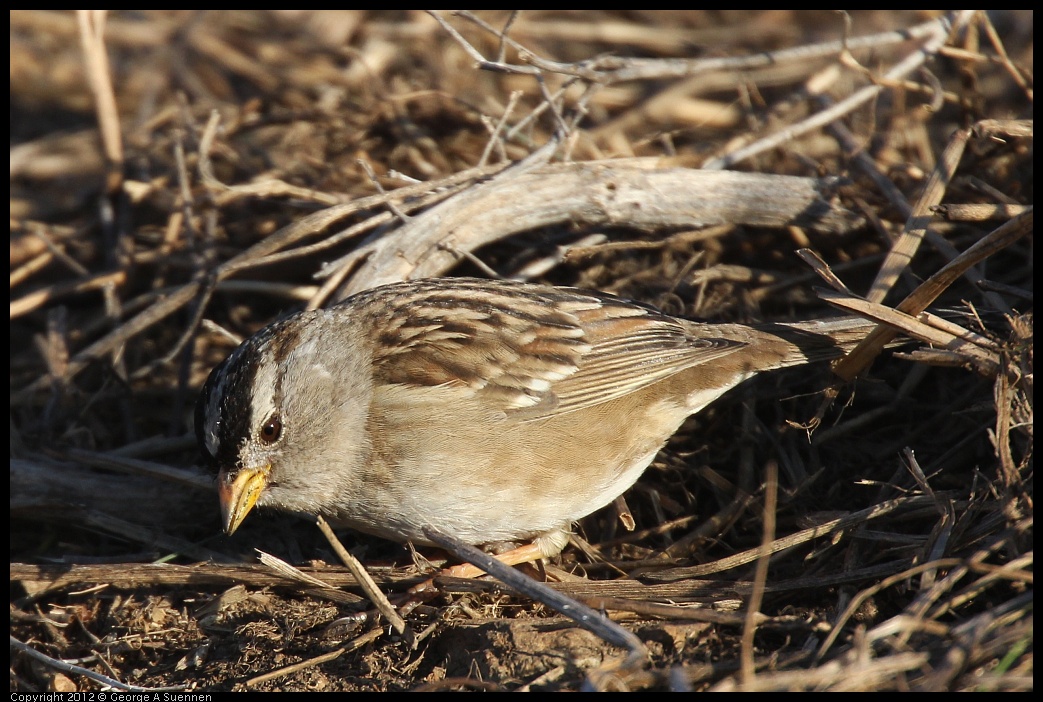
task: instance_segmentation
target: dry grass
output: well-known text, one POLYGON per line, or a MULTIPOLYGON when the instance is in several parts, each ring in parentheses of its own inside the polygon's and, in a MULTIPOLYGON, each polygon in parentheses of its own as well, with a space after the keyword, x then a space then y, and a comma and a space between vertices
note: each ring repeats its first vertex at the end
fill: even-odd
MULTIPOLYGON (((568 12, 453 14, 332 12, 152 12, 103 15, 16 11, 11 12, 11 691, 99 689, 83 670, 143 688, 310 690, 492 689, 937 690, 1032 690, 1032 245, 1032 13, 898 13, 568 12), (552 573, 557 591, 602 610, 641 640, 649 655, 638 668, 613 668, 622 651, 494 581, 439 580, 440 595, 407 614, 404 634, 351 614, 370 606, 313 524, 283 516, 254 514, 234 539, 220 537, 212 479, 196 469, 190 411, 205 374, 244 337, 286 311, 329 304, 351 291, 403 276, 502 275, 604 289, 684 314, 718 320, 805 319, 832 313, 813 289, 825 279, 883 306, 859 308, 865 314, 909 313, 907 332, 924 339, 918 313, 928 306, 972 310, 956 323, 987 338, 958 348, 951 328, 928 338, 951 347, 903 356, 887 350, 819 415, 829 372, 807 369, 756 379, 689 421, 626 498, 636 529, 627 533, 612 509, 586 519, 552 573), (256 564, 255 546, 297 566, 333 589, 256 564)), ((409 551, 378 540, 342 534, 384 590, 401 591, 422 579, 409 551)))

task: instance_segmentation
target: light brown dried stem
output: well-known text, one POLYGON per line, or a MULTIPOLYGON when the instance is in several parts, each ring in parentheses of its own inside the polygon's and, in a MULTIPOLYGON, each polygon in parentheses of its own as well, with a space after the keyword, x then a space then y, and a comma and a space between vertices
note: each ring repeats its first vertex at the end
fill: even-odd
MULTIPOLYGON (((704 169, 722 169, 731 167, 740 162, 834 122, 840 118, 872 100, 886 88, 883 82, 864 87, 850 96, 796 124, 733 152, 711 160, 704 164, 704 169)), ((884 74, 883 80, 890 81, 907 76, 918 68, 944 44, 951 30, 946 22, 937 22, 932 27, 933 31, 926 38, 922 47, 908 56, 884 74)), ((954 26, 961 27, 970 21, 972 14, 965 11, 958 15, 954 26)))
POLYGON ((910 337, 918 339, 939 349, 947 349, 961 358, 963 363, 971 365, 981 374, 987 377, 994 377, 1001 367, 1000 350, 997 344, 991 340, 969 331, 954 323, 926 312, 912 316, 893 309, 852 296, 823 291, 819 291, 819 296, 831 304, 869 319, 877 321, 910 337))
POLYGON ((290 675, 335 660, 345 654, 358 650, 380 638, 383 634, 383 627, 377 625, 365 633, 352 639, 347 643, 327 653, 250 678, 244 683, 248 687, 255 687, 266 682, 290 675))
MULTIPOLYGON (((971 267, 1009 246, 1032 231, 1033 215, 1031 209, 991 232, 929 278, 895 307, 898 311, 914 315, 923 311, 959 277, 971 267)), ((877 328, 857 347, 834 366, 834 372, 845 381, 850 381, 862 372, 897 333, 890 328, 877 328)))
MULTIPOLYGON (((932 502, 928 497, 910 497, 890 500, 859 511, 774 540, 769 549, 772 554, 832 533, 856 526, 899 510, 915 509, 932 502)), ((653 572, 643 573, 642 577, 655 582, 672 582, 688 578, 696 578, 725 571, 754 562, 761 557, 761 548, 757 547, 716 561, 700 565, 664 569, 653 572)))
POLYGON ((621 82, 689 77, 712 72, 730 73, 789 63, 805 64, 813 60, 838 55, 845 50, 877 49, 890 44, 898 44, 910 40, 925 40, 949 33, 948 18, 935 19, 902 31, 883 32, 878 34, 754 54, 748 56, 701 59, 645 59, 615 56, 601 56, 586 61, 571 63, 553 61, 540 56, 506 35, 507 30, 498 30, 470 12, 458 11, 453 13, 492 34, 526 58, 526 64, 522 65, 487 59, 438 13, 430 12, 448 34, 464 48, 480 68, 499 72, 534 74, 539 71, 574 76, 590 82, 606 85, 621 82))
POLYGON ((842 232, 858 221, 851 214, 825 202, 822 184, 810 179, 762 174, 729 172, 709 173, 692 169, 663 167, 658 159, 623 159, 590 163, 553 164, 528 170, 508 171, 425 212, 378 241, 369 244, 327 267, 327 272, 366 259, 337 298, 387 282, 438 275, 457 263, 459 251, 472 251, 485 244, 538 227, 569 223, 593 226, 627 226, 650 230, 705 227, 727 223, 774 227, 796 224, 831 232, 842 232))
POLYGON ((115 194, 122 185, 123 149, 118 110, 112 83, 111 72, 105 46, 105 31, 107 10, 78 10, 76 15, 89 83, 94 97, 100 132, 108 165, 105 193, 115 194))
POLYGON ((754 638, 757 628, 757 616, 762 605, 770 560, 772 543, 775 539, 777 501, 778 491, 778 468, 776 462, 770 461, 766 468, 763 513, 762 539, 755 568, 754 587, 746 606, 746 620, 741 641, 740 668, 740 680, 744 683, 751 681, 755 675, 754 652, 754 638))
POLYGON ((317 525, 337 555, 359 583, 366 595, 378 610, 400 635, 406 631, 406 623, 398 613, 388 599, 379 588, 365 568, 356 558, 345 549, 327 522, 320 515, 317 519, 317 525))
POLYGON ((958 130, 953 136, 950 142, 924 186, 920 198, 910 212, 902 234, 897 238, 866 295, 867 300, 880 303, 893 286, 899 275, 907 269, 926 234, 932 219, 931 209, 940 202, 956 170, 970 135, 970 130, 958 130))

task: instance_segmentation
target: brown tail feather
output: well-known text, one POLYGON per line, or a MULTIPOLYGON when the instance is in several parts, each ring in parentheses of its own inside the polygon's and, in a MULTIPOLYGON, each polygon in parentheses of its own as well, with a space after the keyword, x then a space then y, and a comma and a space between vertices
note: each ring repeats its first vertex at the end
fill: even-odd
POLYGON ((839 358, 849 352, 878 325, 874 322, 858 317, 840 317, 831 319, 825 319, 791 323, 764 323, 753 325, 757 330, 773 334, 787 341, 795 347, 791 356, 787 357, 781 367, 809 362, 824 361, 839 358))

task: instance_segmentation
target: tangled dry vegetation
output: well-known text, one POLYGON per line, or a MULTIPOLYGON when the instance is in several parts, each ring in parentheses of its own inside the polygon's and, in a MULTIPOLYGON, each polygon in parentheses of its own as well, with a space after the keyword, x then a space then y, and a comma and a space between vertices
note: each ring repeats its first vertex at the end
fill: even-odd
MULTIPOLYGON (((406 689, 1021 690, 1032 688, 1032 185, 1032 13, 820 12, 233 12, 54 13, 11 12, 11 691, 128 689, 401 690, 406 689), (286 311, 331 304, 353 290, 407 277, 462 274, 546 281, 602 289, 695 317, 732 321, 807 319, 846 309, 894 324, 922 343, 878 352, 879 343, 837 369, 853 382, 840 382, 824 368, 782 372, 748 383, 687 422, 621 505, 584 520, 560 560, 547 566, 549 588, 598 610, 635 636, 629 652, 495 580, 437 579, 438 593, 404 616, 404 628, 357 614, 373 607, 312 522, 274 514, 254 514, 234 538, 221 537, 213 481, 198 468, 189 415, 206 373, 244 337, 286 311), (926 307, 948 309, 949 326, 925 322, 926 307), (823 409, 824 390, 833 384, 839 396, 823 409)), ((420 581, 437 553, 341 533, 382 591, 397 593, 420 581)))

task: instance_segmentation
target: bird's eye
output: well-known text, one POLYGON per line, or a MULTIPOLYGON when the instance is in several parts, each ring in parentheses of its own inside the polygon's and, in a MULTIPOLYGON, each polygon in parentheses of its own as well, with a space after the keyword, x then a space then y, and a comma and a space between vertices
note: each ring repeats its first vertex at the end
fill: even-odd
POLYGON ((281 421, 276 414, 267 420, 262 426, 260 432, 260 438, 261 442, 269 445, 275 443, 280 438, 283 427, 281 421))

